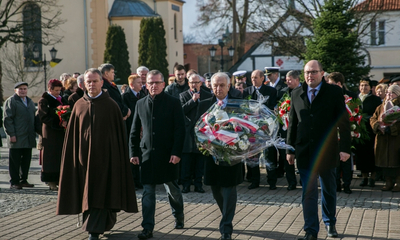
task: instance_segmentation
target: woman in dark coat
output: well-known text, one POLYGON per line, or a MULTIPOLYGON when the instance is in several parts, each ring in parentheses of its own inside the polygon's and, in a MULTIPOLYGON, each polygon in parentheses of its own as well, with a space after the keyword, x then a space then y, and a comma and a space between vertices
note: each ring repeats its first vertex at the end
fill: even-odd
MULTIPOLYGON (((356 160, 357 169, 361 171, 363 179, 360 186, 365 186, 369 185, 371 187, 375 187, 375 178, 376 172, 374 152, 375 136, 370 124, 366 124, 367 131, 370 139, 369 140, 365 140, 363 144, 355 144, 355 151, 357 162, 356 160), (369 172, 371 173, 370 178, 368 183, 369 172)), ((361 106, 363 114, 365 114, 368 122, 378 106, 381 104, 381 99, 371 93, 371 82, 369 78, 361 79, 359 86, 360 93, 359 96, 362 102, 361 106)))
POLYGON ((63 93, 63 97, 67 102, 69 97, 69 96, 76 92, 78 88, 77 81, 78 80, 74 78, 70 78, 65 81, 65 91, 63 93))
POLYGON ((371 126, 376 134, 375 149, 375 160, 376 166, 381 167, 386 183, 381 189, 383 191, 387 191, 400 192, 400 136, 398 132, 400 131, 400 122, 396 122, 391 126, 384 126, 381 124, 382 120, 381 114, 388 110, 394 106, 400 106, 400 86, 393 85, 389 87, 387 94, 387 100, 382 103, 376 110, 370 121, 371 126), (394 187, 394 180, 396 184, 394 187))
POLYGON ((48 82, 48 91, 43 94, 41 99, 39 100, 38 107, 39 116, 42 123, 42 162, 41 181, 47 183, 51 190, 58 190, 57 186, 58 184, 60 173, 61 155, 64 139, 65 129, 67 122, 61 121, 56 113, 56 108, 61 105, 67 105, 67 101, 60 96, 61 89, 63 88, 61 81, 53 79, 48 82))

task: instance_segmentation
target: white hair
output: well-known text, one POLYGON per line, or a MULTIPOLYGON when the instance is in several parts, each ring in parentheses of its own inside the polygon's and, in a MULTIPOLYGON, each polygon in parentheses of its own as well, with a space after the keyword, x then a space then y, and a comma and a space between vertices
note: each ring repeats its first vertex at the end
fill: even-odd
POLYGON ((139 66, 141 67, 138 67, 136 71, 137 73, 138 74, 139 74, 143 71, 149 72, 149 69, 148 68, 144 66, 139 66))
POLYGON ((230 83, 230 79, 228 75, 226 73, 222 72, 218 72, 214 74, 213 74, 211 78, 211 84, 213 84, 215 78, 217 78, 221 77, 226 79, 228 86, 230 83))
POLYGON ((189 79, 198 78, 201 82, 201 79, 199 75, 197 74, 191 74, 189 77, 189 79))
POLYGON ((60 76, 60 81, 64 81, 68 79, 70 76, 71 78, 71 74, 67 73, 62 73, 60 76))

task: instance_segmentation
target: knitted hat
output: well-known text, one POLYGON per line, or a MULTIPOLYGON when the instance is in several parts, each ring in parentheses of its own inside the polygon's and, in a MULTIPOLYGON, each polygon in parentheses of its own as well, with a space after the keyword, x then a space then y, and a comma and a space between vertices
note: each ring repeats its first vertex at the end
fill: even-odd
POLYGON ((390 91, 394 93, 398 96, 400 96, 400 86, 396 85, 391 85, 388 89, 388 91, 390 91))

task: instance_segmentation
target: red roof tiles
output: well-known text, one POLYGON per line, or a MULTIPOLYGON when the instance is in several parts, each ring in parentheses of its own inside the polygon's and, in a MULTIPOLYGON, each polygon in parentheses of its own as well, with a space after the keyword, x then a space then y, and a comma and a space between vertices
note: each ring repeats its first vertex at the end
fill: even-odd
POLYGON ((396 11, 400 10, 400 0, 365 0, 365 1, 355 6, 355 10, 360 11, 367 11, 365 12, 374 11, 396 11))

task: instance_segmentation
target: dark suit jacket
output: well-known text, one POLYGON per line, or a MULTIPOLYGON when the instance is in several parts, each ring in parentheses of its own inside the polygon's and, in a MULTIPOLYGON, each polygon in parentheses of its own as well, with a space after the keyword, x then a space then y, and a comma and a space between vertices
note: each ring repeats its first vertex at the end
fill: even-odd
MULTIPOLYGON (((262 84, 262 85, 259 91, 263 96, 270 96, 265 104, 269 109, 273 110, 277 103, 277 91, 275 88, 262 84)), ((244 99, 248 97, 250 95, 252 100, 257 100, 257 95, 255 86, 249 86, 251 87, 247 87, 243 92, 243 97, 244 99)))
POLYGON ((292 91, 292 102, 289 117, 289 126, 287 136, 287 143, 295 148, 295 154, 297 161, 297 167, 303 169, 310 169, 316 171, 334 168, 339 164, 339 152, 345 152, 350 154, 351 142, 349 118, 346 111, 343 93, 341 88, 337 86, 328 84, 322 79, 321 88, 311 105, 307 95, 307 84, 303 84, 301 87, 297 88, 292 91), (338 141, 338 130, 340 135, 340 141, 338 141))
POLYGON ((343 94, 347 95, 353 99, 359 98, 358 97, 358 95, 356 93, 349 91, 344 88, 342 88, 343 90, 343 94))
POLYGON ((233 97, 234 98, 241 99, 243 96, 242 92, 236 89, 232 86, 231 86, 229 90, 229 95, 233 97))
POLYGON ((84 93, 84 91, 82 89, 78 88, 75 93, 74 93, 69 96, 67 100, 68 100, 68 104, 70 105, 71 109, 72 109, 75 103, 82 97, 83 97, 84 93))
MULTIPOLYGON (((133 93, 130 88, 126 91, 126 92, 122 94, 122 101, 124 105, 128 107, 131 111, 131 115, 125 120, 128 137, 129 136, 132 124, 134 113, 137 101, 139 100, 133 93)), ((142 91, 139 92, 140 98, 142 98, 146 96, 144 92, 142 91)))
POLYGON ((214 95, 200 87, 200 98, 197 102, 193 101, 192 96, 190 89, 180 94, 180 100, 184 113, 185 117, 186 135, 183 149, 183 153, 201 153, 198 149, 194 138, 195 136, 194 131, 194 127, 196 123, 197 109, 199 101, 210 98, 214 95))
POLYGON ((175 164, 169 163, 171 155, 181 157, 185 135, 184 114, 179 99, 163 92, 153 98, 149 95, 137 101, 130 135, 130 156, 139 157, 140 148, 142 152, 141 175, 141 180, 142 184, 160 184, 178 179, 179 175, 179 164, 175 164), (143 131, 143 137, 140 139, 141 128, 143 131))
POLYGON ((279 101, 282 97, 284 94, 285 93, 287 92, 289 88, 286 83, 281 80, 280 80, 275 87, 275 88, 277 91, 277 101, 279 101))
MULTIPOLYGON (((206 159, 205 163, 204 184, 214 186, 228 187, 235 186, 243 182, 243 162, 232 166, 222 166, 224 164, 216 165, 212 157, 210 156, 206 159)), ((204 100, 199 103, 198 107, 197 116, 196 118, 199 119, 213 104, 217 102, 217 100, 215 96, 204 100)), ((233 97, 228 94, 228 99, 237 99, 233 97)))
POLYGON ((120 109, 123 117, 124 117, 127 115, 128 111, 128 107, 124 105, 122 101, 121 94, 117 87, 110 84, 107 80, 103 78, 103 85, 102 89, 107 89, 108 92, 111 98, 116 102, 120 109))

